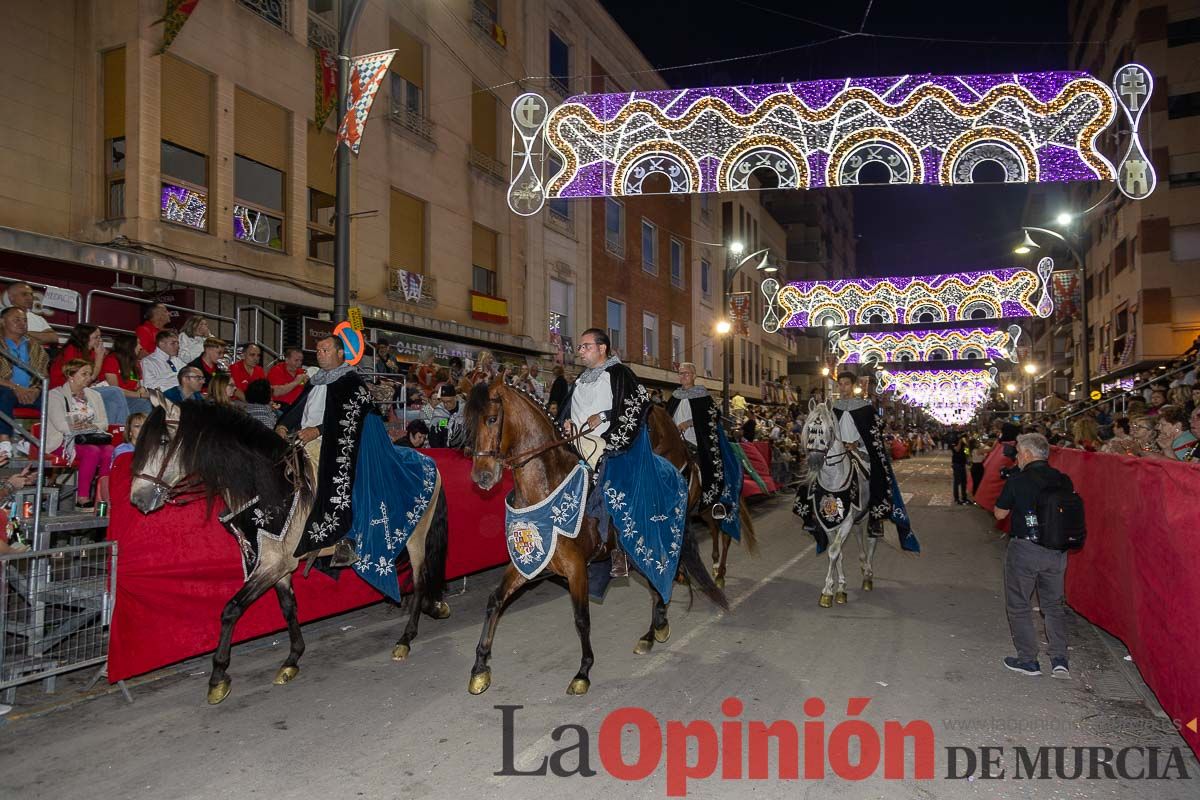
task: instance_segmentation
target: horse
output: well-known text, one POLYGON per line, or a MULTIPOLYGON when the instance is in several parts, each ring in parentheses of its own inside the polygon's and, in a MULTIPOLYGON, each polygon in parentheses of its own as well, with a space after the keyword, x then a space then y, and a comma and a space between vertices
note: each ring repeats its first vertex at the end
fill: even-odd
POLYGON ((817 402, 812 399, 802 434, 808 458, 809 473, 807 484, 801 490, 804 496, 797 498, 797 512, 805 502, 809 504, 812 524, 820 525, 828 538, 828 570, 818 604, 823 608, 830 608, 834 602, 844 604, 848 601, 843 563, 843 547, 852 527, 856 528, 861 548, 860 567, 863 575, 862 590, 873 591, 873 556, 879 539, 866 535, 864 520, 866 516, 870 490, 870 461, 859 443, 848 448, 841 438, 831 404, 817 402))
MULTIPOLYGON (((473 443, 472 480, 485 491, 499 484, 505 466, 512 470, 516 506, 528 507, 548 498, 582 460, 569 438, 536 399, 498 380, 476 385, 467 402, 468 433, 473 443)), ((586 517, 577 538, 559 537, 546 570, 533 580, 545 577, 566 584, 574 609, 574 618, 582 652, 579 670, 568 685, 567 695, 582 695, 588 691, 594 657, 590 641, 589 562, 606 560, 617 545, 613 530, 602 536, 594 519, 586 517)), ((469 693, 479 695, 491 685, 490 655, 499 618, 517 591, 530 583, 511 563, 487 603, 484 623, 468 687, 469 693)), ((673 421, 661 407, 653 406, 648 422, 655 449, 678 469, 689 469, 689 508, 694 506, 700 495, 699 469, 688 456, 687 448, 673 421)), ((697 588, 721 609, 729 609, 727 600, 705 568, 689 525, 685 525, 679 567, 690 589, 697 588)), ((652 588, 652 611, 650 627, 636 644, 634 653, 648 655, 655 642, 664 643, 671 637, 665 602, 652 588)))
MULTIPOLYGON (((227 698, 232 684, 228 674, 234 629, 243 612, 273 586, 286 622, 290 639, 290 652, 272 682, 276 685, 288 684, 299 675, 299 660, 305 649, 291 577, 303 558, 315 559, 317 552, 294 556, 314 499, 315 469, 300 446, 292 444, 236 408, 191 402, 175 404, 155 393, 151 398, 156 407, 142 428, 134 453, 130 502, 144 514, 204 497, 210 517, 218 496, 233 514, 222 515, 227 526, 274 508, 289 509, 279 534, 258 536, 258 558, 243 584, 222 609, 220 638, 213 656, 207 703, 215 705, 227 698)), ((392 651, 393 660, 404 662, 417 635, 420 612, 440 620, 449 616, 449 607, 443 600, 448 534, 446 503, 439 476, 434 502, 430 503, 406 545, 415 584, 408 623, 392 651)))

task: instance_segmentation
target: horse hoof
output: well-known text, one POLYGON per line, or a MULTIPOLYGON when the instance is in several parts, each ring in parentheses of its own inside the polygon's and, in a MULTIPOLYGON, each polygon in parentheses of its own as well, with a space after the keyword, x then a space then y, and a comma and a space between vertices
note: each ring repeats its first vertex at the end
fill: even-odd
POLYGON ((447 618, 452 614, 448 603, 441 601, 437 601, 431 604, 427 613, 430 618, 438 620, 443 620, 447 618))
POLYGON ((819 606, 823 608, 831 608, 832 606, 833 596, 828 594, 822 594, 819 599, 819 606))
POLYGON ((653 644, 653 640, 648 638, 638 639, 633 652, 638 655, 645 655, 651 652, 653 644))
POLYGON ((661 628, 654 629, 654 639, 659 643, 665 643, 670 639, 671 631, 669 623, 667 623, 661 628))
POLYGON ((399 643, 393 648, 392 655, 392 661, 402 662, 406 660, 410 652, 410 646, 407 644, 399 643))
POLYGON ((472 675, 469 684, 468 690, 470 694, 475 695, 481 694, 489 688, 491 683, 491 676, 490 669, 482 672, 472 675))
POLYGON ((847 592, 840 591, 835 594, 835 602, 838 604, 846 604, 848 600, 847 592))
POLYGON ((587 693, 590 687, 590 681, 585 678, 577 678, 572 680, 567 689, 567 695, 583 695, 587 693))
POLYGON ((862 586, 863 591, 873 591, 873 578, 864 578, 862 586))
POLYGON ((273 685, 286 685, 296 678, 299 673, 299 666, 284 666, 279 669, 273 681, 273 685))
POLYGON ((228 678, 215 685, 209 687, 207 698, 208 705, 216 705, 220 703, 229 695, 231 688, 231 682, 228 678))
POLYGON ((726 580, 724 576, 714 578, 714 583, 718 589, 724 589, 726 584, 726 580))

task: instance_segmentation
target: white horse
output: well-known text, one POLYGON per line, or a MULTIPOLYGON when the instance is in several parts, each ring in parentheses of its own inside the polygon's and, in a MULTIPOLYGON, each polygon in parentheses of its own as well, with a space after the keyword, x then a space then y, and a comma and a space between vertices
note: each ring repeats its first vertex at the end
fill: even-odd
POLYGON ((847 603, 846 582, 842 560, 844 544, 852 528, 857 527, 861 549, 860 565, 863 575, 863 591, 873 591, 872 559, 878 539, 866 535, 865 526, 870 489, 870 462, 858 432, 849 415, 845 413, 839 423, 830 404, 810 400, 810 410, 803 428, 804 445, 808 455, 808 478, 797 496, 795 511, 811 525, 819 526, 828 539, 829 565, 819 604, 824 608, 847 603))

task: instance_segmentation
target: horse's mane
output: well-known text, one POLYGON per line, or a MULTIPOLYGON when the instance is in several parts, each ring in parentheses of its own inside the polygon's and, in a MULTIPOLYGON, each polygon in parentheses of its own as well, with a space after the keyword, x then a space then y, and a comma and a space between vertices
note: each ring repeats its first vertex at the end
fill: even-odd
MULTIPOLYGON (((289 459, 290 446, 273 431, 235 407, 195 402, 180 403, 180 421, 174 436, 181 437, 177 455, 182 473, 196 476, 204 486, 210 507, 215 497, 225 492, 233 504, 239 505, 258 495, 262 507, 281 505, 297 488, 308 495, 312 490, 307 469, 289 459), (298 482, 294 486, 288 474, 290 470, 298 472, 298 482)), ((134 452, 133 472, 142 472, 146 462, 167 433, 166 413, 158 407, 146 420, 134 452)))
MULTIPOLYGON (((491 394, 491 385, 482 382, 475 385, 468 396, 464 409, 464 416, 467 423, 468 439, 473 447, 479 418, 486 414, 491 394)), ((510 384, 501 384, 504 388, 528 402, 529 406, 538 411, 549 424, 553 433, 560 438, 566 438, 566 434, 561 425, 533 395, 524 389, 510 384)), ((572 443, 569 448, 573 454, 579 456, 578 452, 572 443)))

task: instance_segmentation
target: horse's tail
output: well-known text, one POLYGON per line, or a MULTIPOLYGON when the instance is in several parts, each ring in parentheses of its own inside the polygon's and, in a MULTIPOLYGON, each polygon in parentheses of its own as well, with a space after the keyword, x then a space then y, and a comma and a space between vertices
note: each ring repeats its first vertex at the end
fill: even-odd
POLYGON ((448 513, 444 485, 440 485, 438 493, 434 501, 433 514, 426 537, 424 557, 419 578, 425 602, 435 602, 441 600, 445 590, 446 583, 445 574, 449 536, 448 513))
MULTIPOLYGON (((720 608, 727 611, 729 607, 727 598, 721 589, 717 587, 704 562, 700 555, 695 536, 690 526, 685 523, 680 559, 680 567, 688 580, 689 590, 698 589, 720 608)), ((690 597, 689 602, 689 610, 692 604, 690 597)))
POLYGON ((747 552, 752 555, 757 555, 758 549, 757 536, 755 531, 751 514, 748 507, 745 503, 739 503, 739 513, 741 525, 741 543, 747 552))

